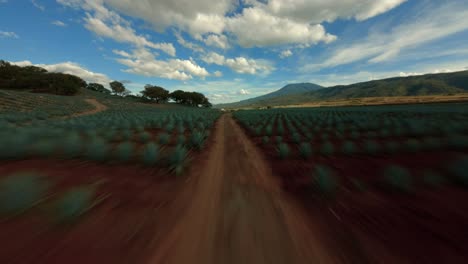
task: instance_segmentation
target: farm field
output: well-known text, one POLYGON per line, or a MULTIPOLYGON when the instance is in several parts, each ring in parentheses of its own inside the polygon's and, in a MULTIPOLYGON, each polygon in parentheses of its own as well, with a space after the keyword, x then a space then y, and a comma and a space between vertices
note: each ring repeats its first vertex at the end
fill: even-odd
POLYGON ((62 102, 46 95, 50 107, 63 110, 52 115, 35 103, 32 97, 0 111, 0 263, 367 263, 464 263, 466 259, 468 207, 463 201, 467 199, 468 104, 457 104, 245 110, 222 114, 219 110, 165 105, 155 106, 88 92, 75 98, 77 107, 65 108, 62 102))
POLYGON ((468 208, 462 201, 468 198, 466 190, 468 175, 468 103, 455 104, 360 107, 300 108, 290 109, 252 110, 234 112, 234 116, 266 157, 275 175, 280 179, 282 187, 295 197, 306 209, 309 222, 320 226, 328 247, 333 247, 338 258, 356 263, 462 263, 466 260, 468 208))

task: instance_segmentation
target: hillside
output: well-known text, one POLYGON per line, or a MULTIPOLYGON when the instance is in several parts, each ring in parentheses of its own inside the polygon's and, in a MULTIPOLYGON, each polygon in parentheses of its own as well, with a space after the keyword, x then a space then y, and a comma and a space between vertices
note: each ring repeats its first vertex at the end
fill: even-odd
POLYGON ((229 108, 238 107, 247 107, 276 106, 309 103, 330 100, 340 100, 356 98, 383 97, 408 96, 441 95, 448 95, 468 92, 468 71, 462 71, 453 73, 431 74, 416 76, 391 78, 348 85, 340 85, 301 93, 277 96, 258 100, 260 97, 249 99, 249 102, 243 101, 236 103, 223 105, 223 107, 229 108))
POLYGON ((278 90, 274 92, 270 93, 257 97, 241 101, 234 103, 222 104, 215 106, 219 108, 228 107, 239 107, 253 105, 262 104, 266 102, 287 96, 292 96, 314 91, 325 88, 319 85, 310 83, 298 83, 296 84, 289 84, 278 90))

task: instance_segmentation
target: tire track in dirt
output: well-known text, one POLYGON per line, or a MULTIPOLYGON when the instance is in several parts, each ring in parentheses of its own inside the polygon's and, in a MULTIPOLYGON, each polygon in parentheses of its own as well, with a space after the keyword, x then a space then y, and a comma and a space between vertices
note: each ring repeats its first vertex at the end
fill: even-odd
POLYGON ((149 263, 272 263, 334 263, 331 255, 327 253, 305 219, 300 207, 282 191, 278 182, 273 176, 271 170, 257 149, 230 115, 223 115, 216 125, 215 142, 210 150, 206 164, 197 164, 203 168, 198 175, 192 175, 192 196, 183 217, 178 220, 170 234, 155 252, 149 263))

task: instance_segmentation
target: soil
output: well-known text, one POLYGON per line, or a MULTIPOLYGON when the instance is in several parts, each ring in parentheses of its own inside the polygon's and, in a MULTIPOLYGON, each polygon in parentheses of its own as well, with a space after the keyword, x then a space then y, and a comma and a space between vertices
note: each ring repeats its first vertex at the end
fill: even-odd
POLYGON ((69 116, 65 118, 70 118, 82 116, 95 114, 106 110, 109 108, 94 98, 88 98, 83 100, 95 107, 94 109, 82 112, 76 113, 70 116, 69 116))

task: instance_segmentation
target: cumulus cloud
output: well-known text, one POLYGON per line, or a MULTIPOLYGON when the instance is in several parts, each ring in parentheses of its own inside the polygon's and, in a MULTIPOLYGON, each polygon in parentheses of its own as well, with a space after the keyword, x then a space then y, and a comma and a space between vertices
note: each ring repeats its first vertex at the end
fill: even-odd
POLYGON ((16 38, 16 39, 20 37, 14 32, 0 31, 0 38, 16 38))
POLYGON ((356 43, 336 48, 323 62, 314 64, 307 65, 304 69, 311 70, 330 67, 352 63, 358 61, 365 60, 369 63, 378 63, 388 61, 395 58, 405 50, 409 50, 430 42, 464 31, 468 30, 468 9, 466 5, 461 4, 458 2, 439 4, 432 4, 415 16, 408 18, 400 24, 387 30, 374 32, 365 38, 358 41, 356 43))
POLYGON ((56 64, 34 64, 29 61, 20 61, 16 62, 11 63, 20 66, 31 66, 31 65, 43 68, 50 72, 58 72, 75 75, 79 77, 88 82, 99 83, 107 86, 111 80, 107 75, 100 73, 93 72, 78 64, 73 62, 64 62, 56 64))
POLYGON ((216 71, 212 74, 216 77, 222 77, 223 75, 224 74, 220 71, 216 71))
POLYGON ((204 68, 198 65, 192 59, 188 60, 175 59, 165 60, 160 60, 156 59, 155 55, 147 49, 143 48, 139 48, 130 53, 124 51, 116 50, 112 51, 123 58, 117 58, 117 62, 128 67, 125 72, 151 77, 159 77, 163 78, 181 80, 183 81, 191 79, 195 76, 202 78, 209 76, 209 72, 204 68))
POLYGON ((229 45, 227 37, 224 35, 209 34, 204 40, 203 40, 206 45, 216 47, 223 49, 225 49, 229 48, 229 45))
POLYGON ((209 64, 214 64, 228 67, 232 70, 238 73, 243 74, 253 74, 251 75, 259 74, 263 74, 267 75, 275 69, 271 62, 261 59, 252 59, 243 57, 229 58, 225 58, 224 56, 214 52, 210 52, 212 53, 207 54, 201 58, 205 62, 209 64))
POLYGON ((284 58, 292 56, 293 54, 291 50, 286 50, 282 51, 279 55, 280 58, 284 58))
POLYGON ((386 12, 404 3, 407 0, 335 0, 323 1, 301 0, 246 0, 242 1, 234 0, 221 0, 217 1, 207 0, 188 1, 184 0, 160 0, 156 1, 146 0, 135 1, 131 0, 56 0, 62 4, 74 7, 86 5, 91 6, 95 9, 105 9, 104 5, 127 15, 142 19, 152 25, 157 31, 161 32, 168 28, 176 28, 188 33, 197 40, 202 40, 208 45, 224 49, 228 47, 229 40, 226 35, 232 36, 232 40, 244 47, 260 47, 285 44, 301 44, 306 46, 321 42, 328 43, 337 39, 334 35, 327 33, 322 23, 326 21, 331 22, 337 19, 355 19, 360 21, 365 20, 386 12))
POLYGON ((54 21, 50 23, 52 24, 60 27, 66 27, 67 25, 67 24, 61 21, 57 20, 54 21))
POLYGON ((195 43, 185 40, 182 36, 180 32, 175 31, 174 34, 176 38, 178 43, 184 47, 194 51, 196 52, 203 53, 204 51, 204 49, 195 43))

